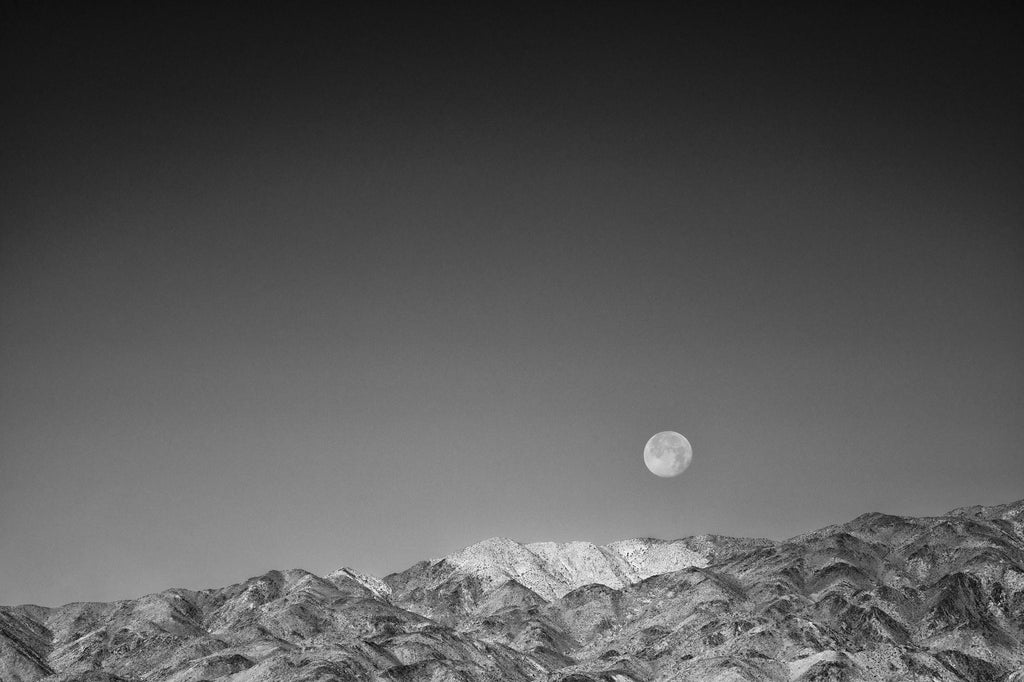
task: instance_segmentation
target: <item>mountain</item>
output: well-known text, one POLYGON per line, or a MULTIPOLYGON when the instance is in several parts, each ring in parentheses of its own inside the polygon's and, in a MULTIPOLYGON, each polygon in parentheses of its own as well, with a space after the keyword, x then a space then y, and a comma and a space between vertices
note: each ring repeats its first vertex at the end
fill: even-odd
POLYGON ((703 536, 675 540, 633 539, 600 546, 586 542, 521 544, 504 538, 489 539, 438 560, 425 561, 382 579, 344 568, 321 577, 302 570, 272 571, 228 587, 195 591, 182 588, 111 603, 71 603, 55 609, 28 605, 0 608, 0 682, 264 682, 330 682, 336 680, 431 682, 522 681, 592 682, 790 680, 799 681, 908 680, 1024 682, 1024 500, 1012 504, 960 508, 938 517, 908 518, 875 513, 784 541, 703 536))

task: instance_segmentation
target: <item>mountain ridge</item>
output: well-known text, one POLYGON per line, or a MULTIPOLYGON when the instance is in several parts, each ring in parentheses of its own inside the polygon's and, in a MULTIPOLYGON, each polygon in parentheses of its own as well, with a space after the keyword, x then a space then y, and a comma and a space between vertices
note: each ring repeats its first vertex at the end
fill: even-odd
POLYGON ((872 512, 782 541, 703 535, 670 540, 637 538, 598 545, 586 541, 521 543, 494 537, 380 578, 344 566, 322 577, 301 569, 273 570, 227 587, 196 590, 178 588, 115 602, 75 602, 58 607, 0 606, 0 682, 79 682, 333 680, 550 680, 559 682, 677 680, 993 680, 1024 682, 1024 500, 998 505, 959 507, 937 517, 908 517, 872 512))

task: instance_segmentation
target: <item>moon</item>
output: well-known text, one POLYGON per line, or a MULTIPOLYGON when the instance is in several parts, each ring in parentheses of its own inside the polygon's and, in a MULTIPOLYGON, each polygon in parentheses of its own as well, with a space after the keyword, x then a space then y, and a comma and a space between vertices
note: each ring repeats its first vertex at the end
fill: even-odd
POLYGON ((654 435, 648 440, 644 449, 644 461, 648 469, 655 475, 665 478, 678 476, 690 465, 692 457, 692 447, 690 443, 682 434, 672 431, 664 431, 654 435))

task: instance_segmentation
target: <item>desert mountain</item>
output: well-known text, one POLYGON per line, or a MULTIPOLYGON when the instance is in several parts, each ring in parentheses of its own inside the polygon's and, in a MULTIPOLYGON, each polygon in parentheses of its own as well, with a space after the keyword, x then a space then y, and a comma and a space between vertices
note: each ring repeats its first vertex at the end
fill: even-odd
POLYGON ((112 603, 74 603, 55 608, 28 606, 0 607, 0 682, 195 682, 330 681, 334 680, 611 682, 737 680, 955 680, 1024 682, 1024 500, 1013 504, 957 509, 939 517, 909 518, 874 513, 784 541, 703 536, 675 540, 633 539, 600 546, 585 542, 523 544, 497 537, 382 579, 344 568, 321 577, 302 570, 273 571, 221 589, 177 589, 112 603))

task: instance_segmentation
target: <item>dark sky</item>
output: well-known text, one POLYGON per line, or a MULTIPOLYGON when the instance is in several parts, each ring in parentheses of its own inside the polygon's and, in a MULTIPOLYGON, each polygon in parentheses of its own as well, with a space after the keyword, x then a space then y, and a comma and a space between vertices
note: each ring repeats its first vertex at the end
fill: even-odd
POLYGON ((815 10, 708 3, 670 16, 576 5, 556 12, 485 9, 358 10, 287 4, 271 10, 152 8, 149 3, 80 7, 8 2, 2 18, 3 119, 0 134, 0 603, 111 600, 174 587, 220 586, 272 568, 303 567, 323 574, 342 565, 381 575, 498 534, 522 541, 683 536, 708 532, 783 538, 871 511, 921 515, 1024 498, 1024 72, 1019 45, 1024 26, 998 11, 924 4, 899 16, 853 3, 815 10), (640 452, 649 435, 668 428, 688 435, 696 454, 684 476, 661 480, 646 472, 640 452))

